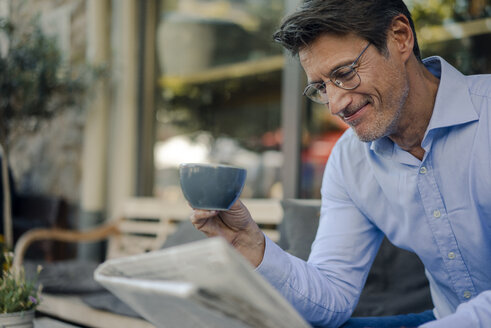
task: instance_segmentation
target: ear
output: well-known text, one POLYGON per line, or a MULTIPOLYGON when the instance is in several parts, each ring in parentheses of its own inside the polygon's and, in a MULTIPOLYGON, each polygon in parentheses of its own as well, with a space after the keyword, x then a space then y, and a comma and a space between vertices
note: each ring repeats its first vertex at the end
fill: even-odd
POLYGON ((394 51, 398 53, 403 61, 406 62, 413 52, 414 42, 414 36, 409 21, 405 15, 401 14, 395 16, 392 21, 388 31, 387 43, 390 51, 394 51))

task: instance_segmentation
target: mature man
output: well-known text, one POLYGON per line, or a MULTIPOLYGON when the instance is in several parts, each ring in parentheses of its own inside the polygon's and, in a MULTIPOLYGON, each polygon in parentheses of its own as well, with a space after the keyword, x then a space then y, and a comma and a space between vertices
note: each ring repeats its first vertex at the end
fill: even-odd
POLYGON ((415 252, 425 265, 435 309, 421 314, 391 318, 380 318, 373 322, 350 319, 343 327, 391 327, 395 326, 452 327, 491 327, 491 75, 464 76, 438 56, 421 61, 411 16, 402 0, 310 0, 284 21, 275 38, 300 59, 309 81, 304 94, 312 100, 327 105, 333 115, 339 116, 351 127, 339 140, 327 163, 322 188, 322 203, 320 225, 307 263, 284 252, 261 232, 243 205, 238 201, 229 212, 195 211, 192 220, 196 227, 210 236, 221 235, 231 242, 294 306, 313 326, 338 327, 348 320, 356 305, 370 267, 384 235, 397 246, 415 252))

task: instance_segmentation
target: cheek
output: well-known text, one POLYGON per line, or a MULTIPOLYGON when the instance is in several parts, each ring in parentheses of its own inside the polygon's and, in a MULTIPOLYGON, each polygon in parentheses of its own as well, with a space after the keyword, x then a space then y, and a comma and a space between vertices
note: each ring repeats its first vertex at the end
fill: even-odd
POLYGON ((380 83, 378 87, 378 92, 380 96, 381 102, 388 106, 392 107, 396 106, 397 108, 402 103, 403 103, 407 94, 408 86, 408 82, 404 71, 397 67, 393 67, 389 66, 383 70, 379 73, 379 79, 380 83))
POLYGON ((380 105, 386 102, 387 94, 391 93, 393 89, 389 79, 387 79, 387 74, 384 72, 378 72, 371 76, 365 75, 365 78, 362 78, 361 83, 359 87, 356 91, 362 94, 367 96, 374 105, 380 105))
POLYGON ((407 88, 407 81, 405 73, 405 68, 398 65, 389 59, 380 58, 382 59, 371 63, 365 66, 358 71, 361 81, 359 89, 355 90, 370 97, 372 102, 378 107, 385 108, 386 111, 393 107, 398 105, 404 97, 405 91, 407 88))

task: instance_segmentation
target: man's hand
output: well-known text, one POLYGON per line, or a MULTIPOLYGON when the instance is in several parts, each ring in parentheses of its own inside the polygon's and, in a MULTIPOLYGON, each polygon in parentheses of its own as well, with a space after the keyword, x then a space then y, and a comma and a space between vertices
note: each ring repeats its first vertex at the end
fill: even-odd
POLYGON ((203 232, 209 237, 220 236, 224 238, 231 244, 256 268, 261 262, 264 254, 265 244, 265 239, 262 232, 251 216, 247 208, 238 199, 228 211, 215 211, 195 209, 191 218, 193 225, 199 230, 203 232))

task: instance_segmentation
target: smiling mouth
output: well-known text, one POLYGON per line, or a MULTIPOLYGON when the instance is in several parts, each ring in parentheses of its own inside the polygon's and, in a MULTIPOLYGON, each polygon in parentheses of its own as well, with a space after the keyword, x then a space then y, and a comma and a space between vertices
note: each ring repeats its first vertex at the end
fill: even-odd
POLYGON ((354 111, 350 110, 347 110, 343 112, 339 115, 344 121, 348 123, 352 122, 363 114, 368 107, 366 106, 371 102, 366 102, 366 103, 359 107, 355 110, 354 111))

